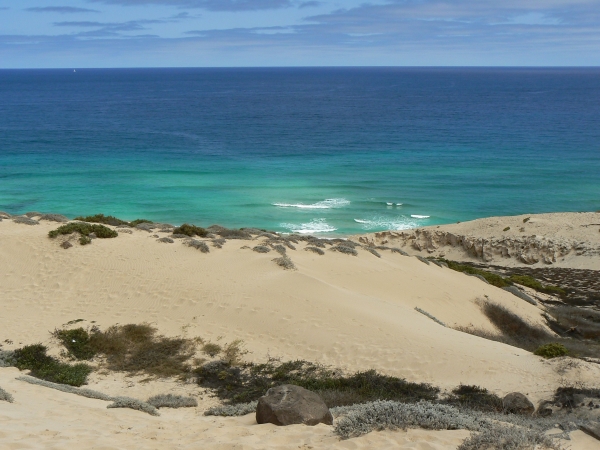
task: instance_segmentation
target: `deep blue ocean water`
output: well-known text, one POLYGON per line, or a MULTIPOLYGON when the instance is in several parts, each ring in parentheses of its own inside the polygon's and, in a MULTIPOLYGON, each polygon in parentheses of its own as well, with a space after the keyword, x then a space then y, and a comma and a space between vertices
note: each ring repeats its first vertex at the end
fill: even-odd
POLYGON ((600 69, 352 68, 267 68, 247 69, 0 70, 0 209, 15 214, 29 211, 56 212, 71 216, 101 212, 127 219, 144 218, 178 224, 186 221, 205 226, 216 223, 232 227, 251 226, 286 231, 324 232, 342 234, 463 221, 485 216, 562 211, 600 211, 600 69))

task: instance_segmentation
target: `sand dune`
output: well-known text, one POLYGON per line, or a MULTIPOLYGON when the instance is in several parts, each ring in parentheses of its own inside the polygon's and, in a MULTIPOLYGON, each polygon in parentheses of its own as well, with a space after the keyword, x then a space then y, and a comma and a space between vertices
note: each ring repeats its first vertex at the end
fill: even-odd
MULTIPOLYGON (((92 245, 63 249, 46 234, 58 225, 52 222, 29 227, 6 220, 0 222, 0 271, 2 294, 0 341, 12 340, 4 349, 37 342, 50 342, 50 331, 78 318, 105 328, 116 323, 153 322, 163 334, 194 336, 227 341, 243 339, 252 360, 261 361, 268 355, 289 359, 301 358, 351 370, 374 369, 412 381, 427 382, 449 389, 461 383, 481 385, 500 395, 517 390, 525 393, 535 402, 550 394, 565 379, 591 384, 600 381, 600 366, 584 363, 570 371, 520 349, 468 335, 450 328, 459 325, 495 330, 474 302, 486 297, 543 327, 542 309, 472 277, 385 250, 380 259, 361 249, 357 257, 326 251, 324 257, 302 250, 303 244, 287 252, 299 270, 285 271, 272 262, 277 253, 260 254, 240 247, 257 245, 257 241, 228 240, 222 249, 212 248, 208 255, 180 244, 158 243, 153 233, 137 230, 114 239, 96 239, 92 245), (418 306, 449 326, 444 327, 415 310, 418 306)), ((202 409, 169 411, 157 419, 134 411, 106 410, 106 402, 81 398, 16 381, 17 369, 0 369, 0 386, 15 392, 16 404, 0 404, 0 417, 11 427, 1 427, 0 440, 4 448, 62 448, 75 440, 87 448, 199 448, 255 448, 326 448, 454 448, 467 434, 463 431, 429 432, 414 429, 406 433, 377 433, 340 443, 327 426, 279 428, 254 424, 253 418, 219 419, 202 417, 202 409)), ((120 396, 128 389, 122 379, 94 376, 90 388, 100 386, 109 393, 120 396)))

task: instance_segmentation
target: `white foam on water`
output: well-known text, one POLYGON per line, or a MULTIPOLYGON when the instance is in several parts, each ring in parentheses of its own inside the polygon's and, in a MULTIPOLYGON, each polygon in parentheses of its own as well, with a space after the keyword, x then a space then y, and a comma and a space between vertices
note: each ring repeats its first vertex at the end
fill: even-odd
POLYGON ((402 203, 396 203, 396 206, 401 206, 404 204, 402 203))
POLYGON ((386 205, 389 206, 393 206, 393 202, 386 202, 386 205))
POLYGON ((411 218, 420 219, 426 219, 431 217, 428 215, 411 215, 411 218))
POLYGON ((342 198, 334 198, 332 199, 328 199, 318 202, 312 204, 296 203, 298 204, 284 203, 274 203, 271 205, 285 208, 315 209, 327 209, 340 208, 348 205, 351 203, 349 200, 342 198))
POLYGON ((292 232, 302 234, 309 234, 316 233, 333 232, 338 229, 326 223, 325 219, 312 219, 311 222, 299 224, 284 223, 280 224, 281 227, 289 229, 292 232))
POLYGON ((384 217, 375 217, 371 219, 354 219, 355 222, 361 224, 364 230, 404 230, 418 227, 417 223, 405 217, 388 218, 384 217))

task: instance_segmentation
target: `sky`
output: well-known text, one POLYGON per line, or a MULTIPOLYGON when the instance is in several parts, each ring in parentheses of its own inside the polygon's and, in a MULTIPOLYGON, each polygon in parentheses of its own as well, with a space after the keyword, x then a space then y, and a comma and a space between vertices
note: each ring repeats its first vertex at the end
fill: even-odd
POLYGON ((343 66, 600 66, 600 0, 250 0, 0 0, 0 68, 171 67, 343 66))

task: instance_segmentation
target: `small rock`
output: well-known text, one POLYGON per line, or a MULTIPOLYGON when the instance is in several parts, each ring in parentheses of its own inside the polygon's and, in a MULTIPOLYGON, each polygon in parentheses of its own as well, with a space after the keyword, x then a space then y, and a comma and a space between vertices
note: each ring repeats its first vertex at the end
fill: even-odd
POLYGON ((333 425, 333 417, 328 408, 319 395, 301 387, 293 385, 283 385, 269 389, 264 397, 259 398, 256 413, 256 420, 258 424, 271 423, 276 425, 283 426, 294 424, 303 424, 312 426, 322 423, 329 425, 333 425))
POLYGON ((505 413, 509 413, 527 415, 531 415, 535 410, 534 406, 525 395, 517 392, 513 392, 505 396, 503 400, 503 409, 505 413))
POLYGON ((62 248, 64 249, 68 249, 74 246, 68 241, 64 241, 61 245, 62 248))

